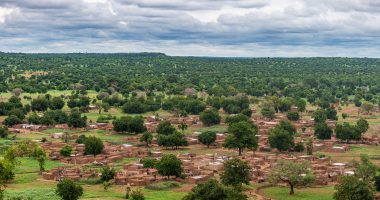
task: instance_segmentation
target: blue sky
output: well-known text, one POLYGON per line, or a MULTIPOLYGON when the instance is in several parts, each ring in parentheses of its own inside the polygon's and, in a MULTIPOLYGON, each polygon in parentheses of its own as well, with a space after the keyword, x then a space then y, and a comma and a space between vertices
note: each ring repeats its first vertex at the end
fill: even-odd
POLYGON ((291 57, 318 56, 380 57, 380 1, 374 0, 0 0, 0 51, 9 52, 140 52, 144 51, 161 52, 171 55, 214 56, 291 57))

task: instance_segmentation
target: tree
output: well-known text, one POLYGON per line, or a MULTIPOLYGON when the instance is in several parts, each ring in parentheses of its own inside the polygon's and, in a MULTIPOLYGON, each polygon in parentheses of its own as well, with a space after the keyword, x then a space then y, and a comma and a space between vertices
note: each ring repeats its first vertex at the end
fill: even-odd
POLYGON ((221 116, 219 114, 217 110, 213 109, 208 109, 210 110, 206 110, 200 113, 200 119, 204 125, 209 126, 219 124, 221 120, 221 116))
POLYGON ((338 120, 337 111, 335 109, 331 108, 327 108, 325 111, 325 112, 327 119, 334 120, 338 120))
POLYGON ((239 155, 242 155, 242 151, 246 148, 247 148, 251 150, 255 150, 256 149, 258 145, 256 135, 257 131, 254 127, 253 129, 252 124, 242 121, 240 122, 231 124, 228 128, 229 135, 227 137, 224 144, 224 147, 231 149, 236 148, 239 150, 239 155))
POLYGON ((311 137, 307 139, 306 143, 306 147, 307 155, 313 155, 313 138, 311 137))
POLYGON ((49 105, 49 100, 42 96, 40 96, 36 98, 31 101, 31 106, 33 111, 46 111, 48 109, 49 105))
POLYGON ((160 122, 157 128, 157 130, 156 130, 158 134, 169 135, 175 133, 176 131, 175 127, 171 125, 172 124, 168 121, 162 121, 164 122, 160 122))
POLYGON ((155 168, 158 162, 158 160, 154 158, 144 157, 146 158, 141 159, 140 163, 142 163, 144 168, 155 168))
POLYGON ((0 138, 6 138, 8 136, 9 132, 7 127, 3 126, 1 126, 0 129, 0 138))
POLYGON ((41 122, 41 117, 38 116, 36 112, 32 112, 34 113, 31 113, 27 119, 30 124, 40 124, 41 122))
POLYGON ((65 104, 64 100, 60 97, 53 97, 50 101, 49 108, 53 110, 59 110, 63 108, 65 104))
POLYGON ((90 136, 85 139, 85 145, 84 154, 87 155, 95 155, 99 154, 103 151, 104 147, 103 142, 102 143, 101 139, 97 138, 94 136, 90 136))
POLYGON ((101 168, 100 173, 101 171, 100 181, 102 182, 106 182, 112 180, 115 176, 116 175, 116 171, 115 169, 108 166, 104 166, 106 167, 101 168))
POLYGON ((313 116, 315 123, 324 122, 325 122, 325 121, 327 118, 325 111, 323 109, 319 109, 315 111, 314 110, 313 116))
POLYGON ((305 112, 306 108, 306 103, 308 102, 304 101, 306 100, 300 99, 299 100, 298 99, 296 103, 297 109, 298 111, 302 113, 303 112, 305 112))
POLYGON ((368 102, 364 102, 360 107, 362 111, 363 111, 367 114, 374 109, 374 105, 373 104, 368 102))
POLYGON ((57 185, 56 191, 55 191, 57 195, 61 197, 62 200, 76 200, 80 198, 83 194, 83 187, 75 183, 71 180, 64 178, 66 179, 61 180, 57 185))
POLYGON ((6 159, 1 158, 0 161, 0 198, 1 200, 4 199, 4 193, 6 186, 7 183, 14 178, 15 174, 14 172, 15 164, 10 161, 6 159))
POLYGON ((335 190, 336 190, 333 196, 334 200, 374 200, 375 198, 375 192, 373 186, 366 182, 359 180, 357 177, 353 176, 343 176, 338 180, 338 184, 335 185, 335 190))
POLYGON ((293 111, 289 111, 288 113, 287 111, 287 116, 288 120, 292 121, 296 121, 300 119, 300 116, 298 112, 293 111))
POLYGON ((182 174, 182 165, 181 160, 176 157, 175 155, 171 154, 167 154, 163 156, 162 156, 161 160, 157 163, 156 167, 158 171, 159 174, 163 176, 167 176, 169 180, 170 176, 180 177, 182 174))
POLYGON ((324 140, 329 139, 331 139, 332 133, 333 135, 333 130, 324 122, 318 122, 320 123, 316 123, 314 127, 315 132, 314 133, 318 139, 324 140))
POLYGON ((368 155, 362 154, 360 156, 360 162, 359 162, 355 160, 352 163, 352 164, 355 169, 355 176, 359 178, 361 180, 368 183, 372 184, 372 182, 373 182, 377 172, 377 166, 371 162, 368 155))
POLYGON ((249 123, 251 122, 250 118, 245 115, 240 113, 241 114, 234 115, 230 115, 227 117, 225 122, 229 125, 233 124, 231 123, 236 123, 242 121, 249 122, 249 123))
POLYGON ((357 126, 351 125, 349 123, 345 122, 342 124, 337 124, 335 131, 336 135, 336 139, 337 138, 344 141, 355 140, 360 140, 361 138, 361 133, 357 126))
POLYGON ((185 123, 182 123, 178 125, 178 127, 182 132, 183 134, 184 132, 188 127, 189 126, 185 123))
POLYGON ((310 169, 310 164, 306 161, 299 162, 299 163, 291 161, 284 160, 280 160, 272 170, 271 169, 271 173, 269 176, 269 180, 272 184, 285 183, 290 187, 290 190, 289 194, 292 195, 294 194, 294 187, 297 186, 306 186, 313 182, 314 181, 314 177, 312 172, 310 169))
POLYGON ((182 200, 247 200, 248 198, 246 195, 235 189, 228 187, 225 186, 219 183, 217 180, 213 179, 209 179, 209 180, 203 183, 201 183, 194 187, 182 200))
POLYGON ((38 161, 40 170, 40 175, 45 170, 44 166, 45 166, 46 157, 46 153, 45 152, 41 147, 38 146, 34 148, 33 157, 38 161))
POLYGON ((150 132, 146 131, 147 132, 144 132, 142 136, 140 138, 140 142, 145 142, 146 146, 148 146, 152 143, 153 137, 153 136, 150 132))
POLYGON ((224 162, 224 171, 221 176, 221 180, 223 184, 231 186, 240 190, 243 183, 244 184, 249 184, 250 178, 250 168, 246 162, 241 160, 237 158, 235 158, 224 162))
POLYGON ((66 144, 65 146, 61 148, 60 152, 60 156, 61 155, 65 157, 67 157, 71 155, 72 151, 73 150, 71 146, 66 144))
POLYGON ((81 128, 86 127, 87 123, 87 118, 88 117, 84 116, 82 118, 81 113, 82 112, 76 111, 75 110, 71 112, 68 119, 68 125, 71 127, 77 128, 81 128))
POLYGON ((361 134, 365 133, 369 128, 369 124, 368 121, 362 118, 360 118, 356 123, 356 125, 361 134))
POLYGON ((277 126, 276 124, 276 128, 282 129, 287 131, 289 134, 294 135, 296 134, 296 129, 295 127, 290 121, 286 120, 282 120, 277 126))
POLYGON ((171 147, 177 149, 178 149, 179 146, 187 146, 188 144, 187 139, 186 141, 185 135, 177 131, 172 134, 168 135, 159 134, 157 138, 157 141, 158 145, 166 147, 171 147))
POLYGON ((294 139, 293 135, 288 132, 287 130, 281 128, 275 127, 277 128, 274 128, 269 131, 269 135, 268 139, 269 143, 272 148, 277 148, 280 152, 288 150, 292 147, 294 146, 294 139))
POLYGON ((3 124, 9 127, 17 124, 21 124, 22 122, 22 120, 18 118, 18 117, 14 115, 11 115, 6 118, 4 120, 3 124))
POLYGON ((273 119, 275 118, 275 110, 271 107, 263 107, 261 110, 261 114, 265 117, 272 120, 273 119))
POLYGON ((198 137, 199 142, 205 145, 209 148, 209 146, 215 142, 216 138, 216 133, 212 131, 204 131, 206 132, 202 132, 198 137))
POLYGON ((303 142, 299 142, 295 144, 294 149, 295 152, 303 152, 305 150, 305 146, 304 146, 303 142))

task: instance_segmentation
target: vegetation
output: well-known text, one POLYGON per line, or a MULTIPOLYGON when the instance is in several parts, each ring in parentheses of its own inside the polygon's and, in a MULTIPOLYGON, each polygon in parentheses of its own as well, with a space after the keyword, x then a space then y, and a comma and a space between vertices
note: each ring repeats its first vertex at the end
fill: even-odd
POLYGON ((182 174, 182 170, 181 166, 182 166, 181 160, 178 159, 175 155, 171 154, 168 154, 163 156, 156 166, 157 169, 159 174, 163 176, 167 176, 169 180, 170 176, 180 177, 182 174))
POLYGON ((78 185, 72 181, 68 179, 62 179, 57 185, 56 194, 61 197, 62 200, 76 200, 80 198, 83 194, 83 190, 82 186, 78 185))
POLYGON ((85 145, 84 153, 87 155, 95 155, 99 154, 103 151, 104 147, 102 140, 96 137, 92 136, 86 138, 84 143, 85 145))

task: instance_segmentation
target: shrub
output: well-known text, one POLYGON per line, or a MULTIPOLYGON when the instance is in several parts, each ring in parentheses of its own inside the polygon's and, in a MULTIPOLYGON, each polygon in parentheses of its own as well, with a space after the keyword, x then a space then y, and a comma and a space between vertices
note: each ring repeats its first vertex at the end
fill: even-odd
POLYGON ((166 182, 154 183, 146 186, 145 188, 147 189, 160 191, 163 190, 167 190, 180 187, 180 184, 178 182, 172 181, 168 181, 166 182))
POLYGON ((140 161, 143 165, 144 168, 155 168, 155 167, 158 162, 158 160, 154 158, 150 158, 146 157, 147 158, 144 158, 140 161))
POLYGON ((100 139, 93 136, 91 136, 85 139, 85 147, 84 151, 85 155, 95 155, 99 154, 103 151, 104 147, 103 143, 100 139))
POLYGON ((84 144, 86 139, 88 138, 84 135, 80 135, 75 142, 78 144, 84 144))
POLYGON ((296 121, 300 119, 300 116, 298 112, 293 111, 289 111, 287 114, 287 118, 292 121, 296 121))
POLYGON ((104 182, 112 180, 116 174, 116 170, 113 168, 111 168, 108 166, 101 168, 101 174, 100 181, 104 182))
POLYGON ((145 198, 143 194, 140 190, 135 190, 133 191, 132 191, 129 197, 130 197, 130 200, 145 200, 145 198))
POLYGON ((71 155, 72 151, 72 147, 70 145, 66 145, 63 147, 62 148, 60 151, 60 154, 65 157, 67 157, 71 155))
POLYGON ((305 149, 304 144, 301 142, 297 143, 294 147, 294 151, 299 152, 303 152, 305 149))
POLYGON ((82 186, 78 185, 71 180, 67 179, 62 179, 57 185, 56 194, 62 198, 62 200, 76 200, 80 198, 83 194, 83 190, 82 186))
POLYGON ((6 138, 8 135, 8 128, 6 127, 0 127, 0 138, 6 138))

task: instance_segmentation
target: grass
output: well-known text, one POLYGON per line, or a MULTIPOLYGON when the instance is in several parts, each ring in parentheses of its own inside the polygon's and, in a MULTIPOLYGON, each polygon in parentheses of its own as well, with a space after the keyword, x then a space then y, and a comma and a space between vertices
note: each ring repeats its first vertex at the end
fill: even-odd
POLYGON ((380 165, 380 156, 379 158, 380 152, 380 148, 377 146, 369 146, 355 145, 351 145, 349 151, 342 153, 320 152, 322 153, 333 158, 339 161, 348 162, 352 161, 353 159, 357 160, 359 159, 361 154, 367 154, 370 158, 375 164, 380 165))
MULTIPOLYGON (((20 163, 16 166, 15 173, 29 173, 36 172, 36 174, 39 170, 39 166, 37 161, 33 158, 26 157, 22 157, 17 159, 20 163)), ((47 159, 45 162, 45 170, 49 170, 56 167, 61 166, 65 165, 64 164, 57 161, 52 161, 47 159)))
POLYGON ((293 195, 289 195, 289 188, 285 187, 273 187, 265 188, 261 190, 262 193, 265 197, 277 200, 331 200, 333 199, 333 195, 334 189, 332 186, 327 186, 325 187, 311 188, 295 189, 295 194, 293 195))

